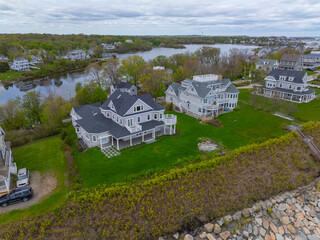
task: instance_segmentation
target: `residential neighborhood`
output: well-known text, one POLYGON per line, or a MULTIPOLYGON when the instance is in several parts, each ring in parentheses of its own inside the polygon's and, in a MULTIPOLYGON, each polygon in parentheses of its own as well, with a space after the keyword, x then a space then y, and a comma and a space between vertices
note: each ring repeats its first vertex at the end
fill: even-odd
POLYGON ((22 2, 4 1, 0 3, 0 173, 0 240, 91 240, 315 240, 320 240, 320 29, 319 23, 320 3, 314 0, 294 1, 257 0, 253 2, 243 0, 231 1, 117 1, 103 0, 87 1, 27 0, 22 2))

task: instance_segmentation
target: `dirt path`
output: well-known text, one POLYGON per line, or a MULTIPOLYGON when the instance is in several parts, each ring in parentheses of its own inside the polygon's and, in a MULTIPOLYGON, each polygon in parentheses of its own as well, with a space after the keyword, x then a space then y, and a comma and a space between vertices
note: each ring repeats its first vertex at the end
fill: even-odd
POLYGON ((47 196, 55 189, 57 185, 57 181, 55 177, 50 173, 46 173, 42 175, 38 172, 31 172, 30 184, 33 189, 34 193, 33 197, 30 200, 26 202, 21 202, 16 204, 10 205, 9 206, 4 208, 0 207, 0 214, 11 211, 11 210, 20 209, 26 208, 37 203, 42 199, 47 196))

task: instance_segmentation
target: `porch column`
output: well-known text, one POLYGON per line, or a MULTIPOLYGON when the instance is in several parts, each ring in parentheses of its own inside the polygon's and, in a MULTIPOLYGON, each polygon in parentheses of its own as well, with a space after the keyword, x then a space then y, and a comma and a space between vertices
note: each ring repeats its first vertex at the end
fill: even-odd
POLYGON ((154 139, 155 137, 155 127, 153 132, 152 133, 154 139))
POLYGON ((292 101, 293 95, 292 93, 290 100, 291 101, 292 101))
POLYGON ((119 139, 115 139, 117 140, 117 149, 120 150, 119 147, 119 139))
POLYGON ((113 146, 113 136, 111 136, 112 142, 112 148, 113 146))
POLYGON ((176 132, 176 125, 174 125, 174 135, 176 132))
POLYGON ((102 150, 102 138, 100 138, 100 146, 102 150))
POLYGON ((132 146, 132 135, 130 135, 130 146, 132 146))
POLYGON ((142 142, 144 142, 144 132, 142 132, 142 142))

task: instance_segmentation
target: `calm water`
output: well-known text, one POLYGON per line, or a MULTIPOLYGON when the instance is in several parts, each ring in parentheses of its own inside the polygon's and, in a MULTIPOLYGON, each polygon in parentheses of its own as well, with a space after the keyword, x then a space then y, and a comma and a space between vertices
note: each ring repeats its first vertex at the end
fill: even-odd
MULTIPOLYGON (((26 92, 33 90, 40 90, 45 96, 49 89, 55 92, 66 99, 72 98, 75 94, 75 86, 77 82, 85 82, 89 80, 87 76, 81 71, 77 72, 63 74, 30 81, 18 82, 10 85, 0 84, 0 104, 4 104, 8 99, 17 97, 18 96, 22 97, 26 92)), ((237 45, 227 44, 218 44, 214 45, 184 45, 187 47, 184 49, 160 48, 155 48, 149 51, 143 52, 139 52, 133 53, 139 55, 143 57, 146 61, 151 60, 156 57, 160 55, 170 56, 174 54, 180 53, 193 52, 203 46, 210 46, 220 48, 222 54, 226 54, 229 50, 233 48, 237 48, 241 50, 252 49, 257 48, 254 46, 237 45)), ((117 58, 122 59, 134 54, 132 53, 130 54, 119 54, 117 58)))

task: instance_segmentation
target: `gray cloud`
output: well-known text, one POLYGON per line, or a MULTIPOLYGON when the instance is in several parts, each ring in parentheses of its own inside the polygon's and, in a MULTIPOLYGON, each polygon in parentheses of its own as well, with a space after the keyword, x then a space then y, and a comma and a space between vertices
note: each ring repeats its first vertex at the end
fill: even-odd
POLYGON ((14 3, 6 0, 0 0, 0 32, 38 32, 61 33, 132 34, 197 34, 218 35, 238 34, 257 35, 270 35, 274 34, 289 35, 318 35, 320 28, 320 2, 316 0, 258 0, 250 2, 245 0, 174 0, 151 1, 147 0, 119 0, 115 1, 107 0, 14 0, 14 3))

